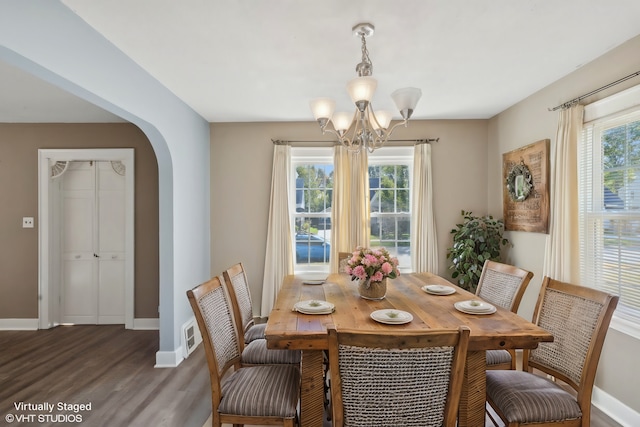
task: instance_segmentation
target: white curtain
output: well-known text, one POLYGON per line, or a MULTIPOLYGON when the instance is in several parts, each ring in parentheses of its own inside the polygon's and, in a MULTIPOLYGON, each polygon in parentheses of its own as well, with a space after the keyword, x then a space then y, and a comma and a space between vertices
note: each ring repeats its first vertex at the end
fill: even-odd
POLYGON ((289 208, 289 196, 291 153, 291 148, 287 145, 274 145, 274 151, 269 214, 262 296, 261 317, 267 317, 273 308, 279 290, 285 276, 293 273, 293 254, 289 208))
POLYGON ((579 282, 579 241, 578 218, 578 171, 577 167, 578 157, 577 149, 582 127, 584 107, 579 104, 570 108, 560 111, 555 145, 553 166, 550 185, 551 189, 550 200, 550 232, 547 238, 543 274, 554 279, 569 282, 579 282))
POLYGON ((414 152, 412 208, 411 231, 411 253, 413 269, 416 272, 430 272, 438 275, 438 257, 436 227, 433 209, 433 203, 431 147, 430 143, 420 143, 415 145, 414 152))
POLYGON ((366 150, 351 152, 342 146, 335 146, 334 151, 334 187, 333 191, 331 244, 330 267, 331 272, 338 272, 338 252, 351 252, 358 246, 368 247, 370 240, 370 218, 369 191, 368 158, 366 150))

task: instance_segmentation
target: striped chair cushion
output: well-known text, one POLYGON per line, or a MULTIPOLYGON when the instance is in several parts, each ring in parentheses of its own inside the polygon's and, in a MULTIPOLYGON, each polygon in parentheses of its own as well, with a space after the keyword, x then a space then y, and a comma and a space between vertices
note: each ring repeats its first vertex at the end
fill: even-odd
POLYGON ((486 365, 497 365, 505 363, 511 363, 511 354, 506 350, 486 350, 486 365))
POLYGON ((555 421, 580 418, 583 414, 575 398, 556 384, 541 376, 526 372, 510 370, 492 370, 486 372, 486 388, 488 396, 506 417, 509 422, 531 423, 549 421, 555 421))
POLYGON ((266 339, 257 339, 248 344, 245 348, 242 354, 242 363, 249 365, 282 364, 290 364, 299 365, 301 360, 301 352, 296 350, 290 350, 268 349, 266 343, 266 339))
POLYGON ((265 337, 264 333, 266 327, 266 323, 259 324, 255 324, 246 330, 244 336, 245 343, 249 343, 257 339, 264 339, 265 337))
POLYGON ((269 365, 265 366, 245 367, 233 372, 222 385, 222 399, 218 408, 218 412, 224 414, 264 417, 266 416, 294 418, 296 414, 300 376, 298 368, 290 365, 269 365))

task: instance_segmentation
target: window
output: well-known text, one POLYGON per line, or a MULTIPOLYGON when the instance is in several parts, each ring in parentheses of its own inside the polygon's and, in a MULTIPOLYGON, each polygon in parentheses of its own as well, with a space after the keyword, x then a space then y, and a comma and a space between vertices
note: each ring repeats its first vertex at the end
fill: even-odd
MULTIPOLYGON (((332 148, 297 148, 292 148, 292 191, 296 192, 290 196, 295 205, 292 209, 292 221, 294 229, 295 271, 328 271, 331 240, 331 210, 334 172, 332 148)), ((411 271, 410 233, 411 211, 410 186, 413 158, 413 147, 382 147, 369 155, 369 174, 371 218, 371 230, 370 243, 372 247, 384 246, 392 255, 398 257, 401 271, 411 271)))
POLYGON ((406 147, 384 147, 369 155, 369 171, 371 226, 371 247, 383 246, 394 256, 399 259, 399 266, 402 271, 411 271, 410 233, 411 213, 411 196, 410 189, 412 173, 413 149, 406 147))
MULTIPOLYGON (((580 254, 582 279, 586 284, 620 296, 616 316, 636 324, 640 322, 640 109, 636 107, 635 112, 627 110, 622 114, 608 114, 584 124, 579 154, 580 254)), ((593 117, 594 113, 587 111, 588 106, 585 110, 585 117, 593 117)))
POLYGON ((290 186, 295 192, 295 207, 292 211, 295 259, 295 271, 328 271, 329 265, 331 230, 331 212, 333 181, 333 161, 331 148, 292 148, 292 178, 295 182, 290 186))

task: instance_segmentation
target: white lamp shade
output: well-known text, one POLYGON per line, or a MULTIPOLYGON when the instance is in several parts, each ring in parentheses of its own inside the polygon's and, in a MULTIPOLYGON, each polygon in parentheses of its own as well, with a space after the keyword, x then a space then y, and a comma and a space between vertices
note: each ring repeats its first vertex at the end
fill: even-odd
POLYGON ((377 87, 377 81, 375 78, 368 76, 354 78, 347 83, 347 90, 354 104, 360 101, 365 101, 370 102, 377 87))
POLYGON ((391 94, 391 96, 395 103, 399 111, 414 110, 422 94, 421 90, 417 88, 403 88, 395 91, 391 94))
POLYGON ((380 110, 382 111, 370 112, 369 122, 370 121, 372 126, 375 131, 381 128, 386 130, 388 128, 393 116, 392 112, 384 110, 380 110), (373 117, 370 116, 375 116, 375 120, 373 117))
POLYGON ((335 109, 335 101, 329 98, 318 98, 310 101, 310 106, 315 119, 325 119, 329 120, 331 119, 335 109))
POLYGON ((343 131, 346 132, 352 124, 353 113, 343 112, 339 112, 334 114, 332 121, 334 129, 339 132, 343 131))

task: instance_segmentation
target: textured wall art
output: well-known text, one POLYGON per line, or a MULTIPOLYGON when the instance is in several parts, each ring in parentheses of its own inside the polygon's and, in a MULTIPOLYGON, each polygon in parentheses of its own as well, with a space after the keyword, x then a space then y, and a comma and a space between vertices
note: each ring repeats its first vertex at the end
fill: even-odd
POLYGON ((503 154, 503 210, 505 230, 548 233, 549 211, 549 139, 545 139, 515 150, 503 154))

